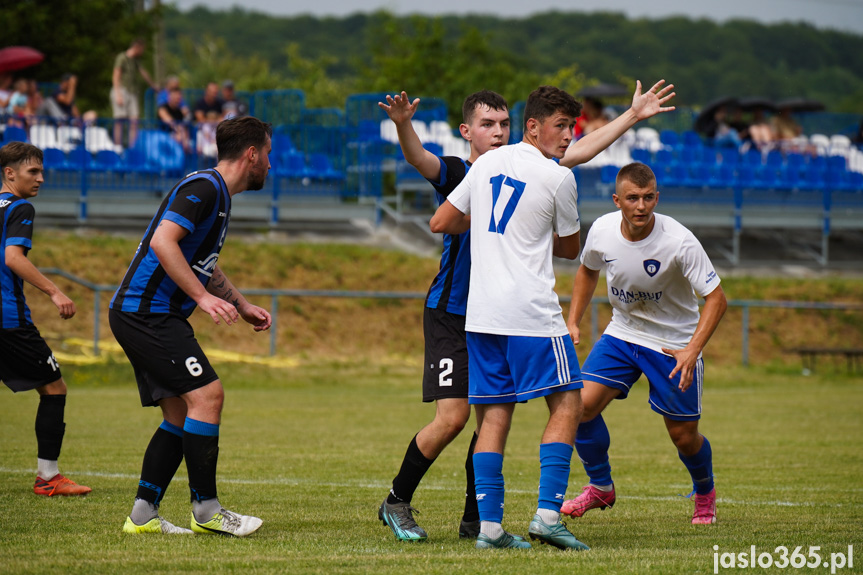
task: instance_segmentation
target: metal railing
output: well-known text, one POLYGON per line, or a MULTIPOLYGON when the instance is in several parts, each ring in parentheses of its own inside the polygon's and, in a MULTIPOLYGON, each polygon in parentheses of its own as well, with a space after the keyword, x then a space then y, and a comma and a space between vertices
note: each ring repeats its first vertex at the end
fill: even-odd
MULTIPOLYGON (((270 296, 271 322, 269 356, 276 356, 279 313, 278 298, 293 297, 306 297, 407 300, 424 300, 427 294, 423 292, 353 291, 333 290, 276 289, 241 289, 244 296, 270 296)), ((728 300, 728 308, 741 308, 741 364, 745 367, 749 366, 749 354, 750 310, 754 308, 835 311, 856 311, 863 312, 863 304, 845 303, 755 300, 728 300)), ((93 291, 93 354, 99 355, 100 325, 102 310, 102 292, 114 292, 118 286, 114 285, 98 284, 91 282, 58 268, 41 268, 41 273, 48 275, 56 275, 93 291)), ((591 316, 591 341, 596 342, 599 337, 599 305, 611 305, 605 297, 593 297, 590 302, 591 316)), ((560 296, 560 301, 566 303, 571 301, 570 296, 560 296)))

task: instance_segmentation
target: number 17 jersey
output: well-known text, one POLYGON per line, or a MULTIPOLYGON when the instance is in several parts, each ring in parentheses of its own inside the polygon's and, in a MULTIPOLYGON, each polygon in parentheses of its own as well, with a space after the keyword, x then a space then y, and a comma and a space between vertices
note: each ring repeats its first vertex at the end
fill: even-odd
POLYGON ((523 142, 487 152, 476 161, 461 184, 447 198, 458 210, 471 215, 471 269, 466 321, 466 331, 492 334, 537 337, 557 337, 568 334, 557 295, 554 290, 555 280, 552 259, 554 231, 564 238, 576 234, 580 228, 578 212, 576 183, 572 172, 542 155, 536 147, 523 142))

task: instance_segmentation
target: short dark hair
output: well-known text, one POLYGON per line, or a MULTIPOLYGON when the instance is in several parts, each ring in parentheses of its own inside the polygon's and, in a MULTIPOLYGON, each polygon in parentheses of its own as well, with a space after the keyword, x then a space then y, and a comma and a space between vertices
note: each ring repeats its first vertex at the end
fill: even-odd
POLYGON ((463 123, 470 124, 476 112, 477 107, 482 106, 488 107, 490 110, 503 111, 508 111, 508 106, 506 100, 498 93, 488 90, 482 90, 469 95, 465 100, 462 107, 463 117, 463 123))
MULTIPOLYGON (((8 167, 17 169, 21 164, 35 160, 39 163, 43 163, 43 153, 41 149, 29 143, 15 141, 0 147, 0 169, 8 167)), ((5 180, 5 174, 1 177, 5 180)))
POLYGON ((259 149, 263 149, 268 139, 272 137, 272 124, 264 122, 252 116, 230 118, 219 123, 216 132, 216 141, 219 161, 226 160, 237 160, 249 147, 254 146, 259 149))
POLYGON ((533 119, 541 122, 558 112, 561 112, 576 119, 580 115, 582 106, 575 98, 565 91, 553 86, 540 86, 529 95, 524 110, 524 117, 525 127, 528 120, 533 119))
POLYGON ((655 175, 651 168, 645 164, 639 162, 635 162, 624 166, 619 171, 616 178, 616 186, 625 181, 629 181, 639 188, 643 189, 651 186, 656 187, 656 180, 655 175))

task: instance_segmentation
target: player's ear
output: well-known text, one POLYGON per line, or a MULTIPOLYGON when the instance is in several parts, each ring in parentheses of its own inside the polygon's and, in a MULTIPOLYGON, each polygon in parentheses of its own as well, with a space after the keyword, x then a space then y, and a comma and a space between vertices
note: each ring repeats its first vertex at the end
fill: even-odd
POLYGON ((465 140, 470 141, 470 127, 466 124, 462 123, 459 127, 459 130, 462 136, 465 140))
POLYGON ((539 123, 535 118, 528 118, 525 123, 525 130, 533 136, 536 136, 539 123))
POLYGON ((612 196, 613 201, 616 207, 619 208, 621 207, 619 200, 619 195, 618 197, 617 193, 613 193, 612 196))

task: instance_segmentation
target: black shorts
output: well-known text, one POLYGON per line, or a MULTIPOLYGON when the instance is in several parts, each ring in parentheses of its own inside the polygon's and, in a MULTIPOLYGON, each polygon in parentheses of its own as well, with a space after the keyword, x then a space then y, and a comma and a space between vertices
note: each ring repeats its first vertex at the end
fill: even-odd
POLYGON ((425 347, 425 363, 423 381, 423 401, 428 402, 449 398, 468 398, 468 358, 465 327, 465 317, 425 306, 423 320, 425 347))
POLYGON ((109 314, 109 323, 115 337, 124 350, 134 369, 142 406, 156 406, 161 399, 176 397, 204 386, 219 378, 203 352, 194 335, 193 329, 186 319, 180 315, 171 313, 132 313, 110 309, 109 314))
POLYGON ((0 329, 0 380, 14 392, 27 391, 55 382, 61 378, 59 366, 50 348, 41 336, 37 328, 33 325, 21 328, 0 329))

